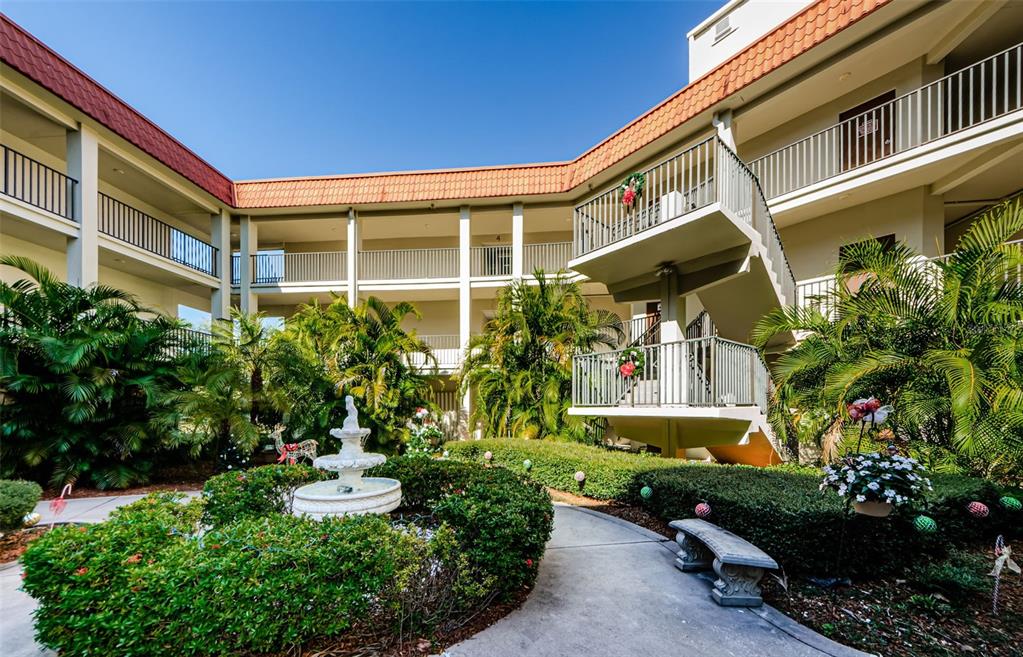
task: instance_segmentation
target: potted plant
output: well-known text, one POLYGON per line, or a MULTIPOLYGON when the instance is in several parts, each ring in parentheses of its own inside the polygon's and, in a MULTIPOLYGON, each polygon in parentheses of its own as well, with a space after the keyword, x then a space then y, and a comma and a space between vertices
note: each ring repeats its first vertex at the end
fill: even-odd
POLYGON ((921 474, 925 468, 914 459, 897 454, 894 448, 890 447, 887 452, 850 455, 844 458, 840 466, 825 466, 824 478, 820 485, 821 490, 832 489, 852 504, 855 512, 875 517, 887 517, 894 507, 912 504, 922 498, 925 489, 932 490, 930 479, 921 474))

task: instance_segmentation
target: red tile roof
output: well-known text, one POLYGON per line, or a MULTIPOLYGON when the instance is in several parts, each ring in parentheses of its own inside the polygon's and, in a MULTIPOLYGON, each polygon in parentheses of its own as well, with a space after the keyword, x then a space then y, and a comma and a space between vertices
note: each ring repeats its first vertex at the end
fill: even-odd
POLYGON ((894 0, 817 0, 764 37, 655 107, 574 160, 567 162, 509 166, 233 182, 0 13, 0 58, 224 202, 239 208, 263 208, 317 205, 350 205, 523 196, 567 192, 612 166, 730 96, 894 0))
POLYGON ((233 182, 155 124, 59 55, 0 12, 0 60, 73 106, 226 204, 234 205, 233 182))

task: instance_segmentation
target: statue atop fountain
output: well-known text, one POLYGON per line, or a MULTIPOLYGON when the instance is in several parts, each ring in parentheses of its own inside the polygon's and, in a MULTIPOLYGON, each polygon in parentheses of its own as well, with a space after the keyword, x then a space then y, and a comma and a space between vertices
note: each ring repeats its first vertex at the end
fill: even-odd
POLYGON ((345 398, 347 414, 341 428, 330 429, 330 435, 341 440, 342 446, 339 453, 317 457, 312 464, 315 468, 338 473, 338 478, 317 482, 300 487, 295 492, 293 510, 294 515, 303 515, 319 520, 326 516, 349 515, 373 513, 386 513, 397 507, 401 500, 400 482, 394 479, 375 477, 363 477, 363 471, 386 462, 385 455, 363 452, 363 444, 372 430, 360 427, 353 397, 349 395, 345 398))

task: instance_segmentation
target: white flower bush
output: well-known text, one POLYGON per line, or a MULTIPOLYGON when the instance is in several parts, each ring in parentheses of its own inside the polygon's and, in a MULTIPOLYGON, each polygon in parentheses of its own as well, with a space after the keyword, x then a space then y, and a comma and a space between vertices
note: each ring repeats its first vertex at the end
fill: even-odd
POLYGON ((840 465, 827 466, 823 469, 824 477, 820 485, 820 490, 833 489, 843 498, 856 502, 886 502, 896 506, 909 504, 922 498, 925 491, 933 490, 929 479, 921 474, 926 469, 913 458, 905 457, 891 452, 885 453, 875 453, 851 455, 845 458, 840 465))
POLYGON ((412 456, 431 457, 438 451, 438 447, 443 440, 443 434, 435 419, 427 408, 418 408, 413 418, 408 424, 409 436, 406 446, 405 455, 412 456))

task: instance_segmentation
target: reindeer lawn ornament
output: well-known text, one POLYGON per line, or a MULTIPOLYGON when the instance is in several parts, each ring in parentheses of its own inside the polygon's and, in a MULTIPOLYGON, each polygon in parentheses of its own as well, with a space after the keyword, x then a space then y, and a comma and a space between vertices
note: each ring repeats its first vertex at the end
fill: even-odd
POLYGON ((286 461, 290 464, 294 464, 301 458, 308 458, 311 462, 316 458, 318 441, 310 439, 295 443, 284 443, 282 435, 285 428, 284 425, 277 425, 271 434, 275 447, 279 454, 277 462, 282 463, 286 461))

